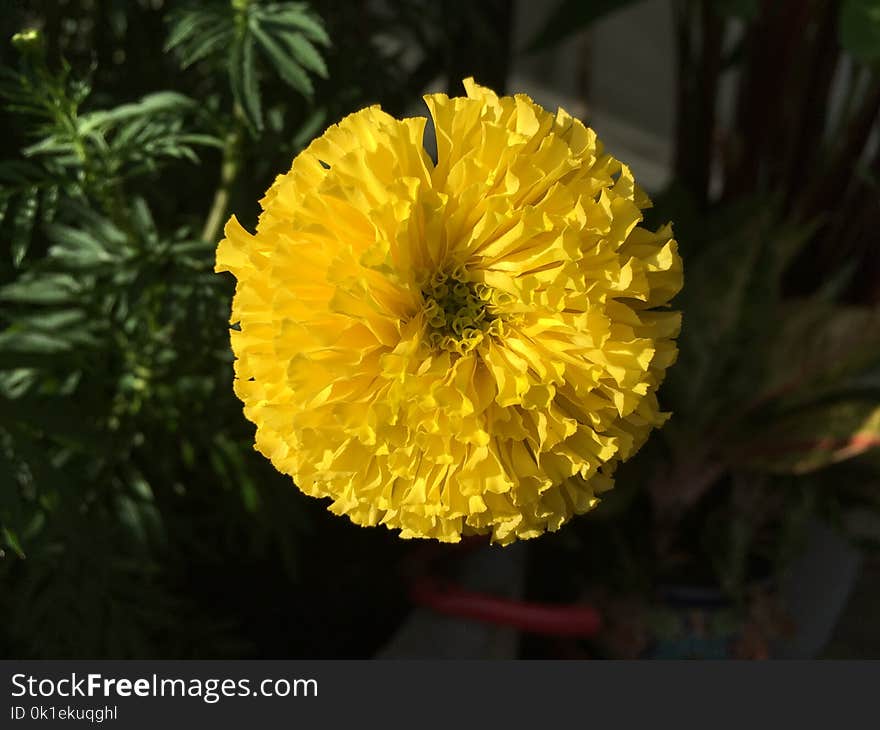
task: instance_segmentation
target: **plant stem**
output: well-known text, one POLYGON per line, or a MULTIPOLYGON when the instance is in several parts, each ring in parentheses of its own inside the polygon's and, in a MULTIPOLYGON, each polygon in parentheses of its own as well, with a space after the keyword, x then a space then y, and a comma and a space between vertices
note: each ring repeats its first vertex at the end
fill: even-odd
POLYGON ((702 208, 708 204, 710 178, 714 160, 715 112, 721 66, 725 25, 723 18, 715 12, 707 0, 689 0, 676 6, 677 86, 675 161, 675 176, 691 194, 697 205, 702 208))
POLYGON ((244 111, 236 103, 234 111, 234 119, 232 127, 225 136, 223 148, 220 181, 202 231, 201 238, 206 241, 216 242, 220 234, 222 226, 228 210, 231 191, 239 172, 241 161, 240 147, 245 125, 244 111))
MULTIPOLYGON (((229 201, 232 189, 238 175, 241 163, 241 143, 247 123, 246 115, 238 102, 233 103, 233 122, 224 139, 220 180, 201 234, 202 240, 216 243, 229 207, 229 201)), ((235 12, 236 37, 240 40, 246 31, 247 15, 250 0, 231 0, 231 6, 235 12)))
POLYGON ((132 224, 122 179, 115 172, 112 157, 106 145, 94 145, 92 150, 80 130, 79 107, 80 102, 69 94, 62 77, 51 74, 43 59, 37 69, 40 86, 48 91, 45 95, 45 108, 56 126, 64 129, 66 136, 74 150, 82 175, 80 183, 83 194, 95 200, 104 214, 134 243, 139 238, 132 224))
MULTIPOLYGON (((819 27, 809 39, 803 41, 802 62, 793 64, 793 77, 792 86, 798 85, 791 95, 792 105, 797 111, 790 129, 795 133, 785 135, 791 140, 782 159, 784 179, 782 183, 784 194, 783 210, 787 213, 796 201, 804 179, 809 178, 809 171, 815 168, 821 151, 826 130, 825 114, 818 111, 827 108, 840 56, 839 46, 837 42, 837 21, 840 8, 834 3, 829 3, 826 7, 816 4, 811 25, 819 27)), ((785 149, 784 140, 780 140, 780 148, 785 149)))
MULTIPOLYGON (((760 3, 760 13, 748 28, 745 43, 746 54, 744 66, 740 76, 734 132, 725 176, 724 197, 728 199, 779 185, 781 166, 780 155, 789 148, 788 113, 792 103, 792 92, 797 90, 796 78, 803 63, 803 39, 809 26, 813 3, 802 0, 780 0, 760 3)), ((795 124, 800 126, 801 120, 797 119, 795 124)))

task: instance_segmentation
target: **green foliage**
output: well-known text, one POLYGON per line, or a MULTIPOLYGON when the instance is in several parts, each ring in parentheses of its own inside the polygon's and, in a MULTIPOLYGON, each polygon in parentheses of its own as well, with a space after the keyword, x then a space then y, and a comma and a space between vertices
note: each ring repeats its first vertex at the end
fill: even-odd
POLYGON ((314 86, 309 73, 327 79, 328 68, 316 45, 329 46, 330 40, 319 17, 305 3, 295 2, 222 2, 201 3, 182 9, 170 17, 171 28, 165 50, 177 49, 183 69, 201 61, 226 64, 232 94, 255 130, 264 128, 264 116, 260 92, 260 77, 267 69, 258 63, 258 58, 295 91, 309 98, 314 95, 314 86))
MULTIPOLYGON (((12 132, 13 154, 0 162, 0 216, 8 234, 0 247, 0 586, 0 654, 33 657, 238 656, 275 653, 281 639, 290 653, 327 655, 377 640, 368 632, 341 643, 339 626, 393 620, 394 610, 371 608, 386 595, 367 571, 346 568, 392 546, 391 536, 348 529, 325 517, 323 505, 307 502, 253 448, 253 433, 233 393, 228 318, 233 282, 212 272, 216 236, 202 236, 211 215, 222 225, 233 206, 246 219, 271 180, 332 116, 348 113, 374 93, 367 82, 356 90, 345 81, 322 96, 310 76, 326 76, 348 59, 318 54, 317 47, 333 50, 321 19, 304 3, 198 3, 168 9, 169 42, 187 73, 157 75, 173 81, 172 89, 150 89, 155 65, 173 69, 172 59, 135 46, 124 49, 157 59, 122 71, 91 63, 85 73, 58 56, 54 40, 34 31, 17 36, 18 63, 0 67, 5 126, 12 132), (297 599, 303 580, 323 581, 325 572, 337 576, 343 591, 375 595, 361 610, 328 611, 333 592, 303 605, 297 599), (263 132, 243 144, 241 132, 246 120, 263 132), (301 555, 304 536, 317 548, 306 564, 301 555), (315 520, 331 522, 316 537, 315 520)), ((81 26, 130 29, 153 22, 133 5, 81 26)), ((402 79, 394 62, 376 67, 402 79)), ((383 54, 365 48, 379 65, 383 54)), ((376 74, 368 81, 386 83, 388 77, 376 74)))
POLYGON ((753 468, 783 473, 806 474, 855 457, 880 446, 880 399, 876 389, 858 398, 836 399, 828 403, 822 403, 796 409, 777 419, 768 427, 758 431, 743 450, 742 463, 753 468))
POLYGON ((8 102, 8 109, 30 119, 29 132, 37 140, 20 151, 25 159, 0 162, 0 179, 4 183, 0 196, 0 211, 13 210, 11 256, 17 268, 25 257, 35 223, 50 224, 54 219, 59 198, 92 199, 117 222, 125 217, 127 204, 121 187, 126 180, 156 173, 168 160, 183 159, 197 163, 196 146, 219 146, 219 141, 210 134, 191 132, 187 126, 197 107, 192 100, 178 93, 164 92, 149 94, 138 102, 121 105, 112 109, 80 112, 92 91, 87 81, 74 77, 68 64, 64 63, 58 73, 51 73, 42 58, 31 58, 19 72, 0 67, 0 91, 8 102))
MULTIPOLYGON (((876 312, 870 308, 841 304, 837 301, 843 282, 832 278, 810 298, 790 299, 784 292, 783 275, 812 233, 814 226, 784 223, 771 203, 745 200, 703 217, 703 229, 689 228, 685 217, 679 236, 688 242, 684 249, 688 283, 679 300, 686 314, 680 345, 680 365, 671 372, 666 396, 677 417, 670 432, 683 442, 674 448, 685 450, 684 442, 702 432, 701 440, 717 439, 713 449, 731 449, 724 458, 735 469, 744 457, 739 446, 746 441, 756 447, 762 431, 769 436, 776 418, 786 418, 793 408, 822 407, 851 398, 854 393, 880 395, 875 386, 880 352, 876 312)), ((819 428, 827 421, 818 418, 819 428)))
POLYGON ((866 430, 854 411, 849 430, 826 415, 858 398, 879 399, 880 329, 876 308, 839 303, 846 278, 832 277, 809 298, 792 298, 785 292, 784 275, 814 231, 815 225, 786 222, 776 203, 767 199, 741 199, 700 215, 677 190, 659 199, 656 208, 678 220, 677 235, 682 244, 687 284, 676 302, 685 312, 678 365, 670 371, 664 390, 665 403, 675 415, 666 432, 671 451, 683 460, 716 460, 727 469, 765 469, 771 472, 806 471, 807 462, 817 468, 847 456, 856 457, 865 449, 832 450, 825 455, 808 453, 809 445, 845 441, 866 430), (795 411, 804 419, 809 412, 811 438, 804 437, 797 455, 780 445, 781 433, 794 432, 795 411), (771 458, 776 449, 781 454, 777 463, 771 458), (750 449, 761 457, 750 458, 750 449))
POLYGON ((839 34, 841 45, 858 59, 868 62, 877 62, 880 58, 880 2, 876 0, 844 0, 841 10, 839 34))
POLYGON ((0 290, 5 325, 0 335, 2 373, 0 431, 11 482, 2 487, 6 500, 0 510, 6 543, 28 560, 3 578, 16 587, 14 604, 4 607, 12 636, 35 642, 23 649, 30 654, 74 656, 85 647, 98 654, 134 656, 148 651, 155 632, 173 632, 172 616, 180 610, 160 576, 158 564, 168 549, 168 520, 159 507, 165 485, 156 486, 155 454, 175 447, 189 409, 198 414, 198 396, 223 392, 223 366, 229 358, 212 323, 220 314, 222 286, 210 272, 204 244, 186 237, 183 231, 159 237, 144 199, 131 199, 124 229, 78 197, 63 197, 56 222, 43 228, 47 242, 46 253, 0 290), (69 606, 71 595, 110 599, 105 603, 69 606), (83 633, 73 636, 66 628, 71 617, 59 612, 72 609, 83 633), (62 558, 66 567, 62 580, 53 568, 62 558))

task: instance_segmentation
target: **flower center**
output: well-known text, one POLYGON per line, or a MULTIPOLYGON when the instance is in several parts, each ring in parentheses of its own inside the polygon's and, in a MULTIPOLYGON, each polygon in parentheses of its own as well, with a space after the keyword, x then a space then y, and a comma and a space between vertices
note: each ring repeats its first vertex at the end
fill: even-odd
POLYGON ((427 341, 432 348, 446 350, 462 354, 475 348, 487 334, 492 334, 497 327, 498 314, 495 308, 495 291, 482 283, 469 280, 463 267, 438 270, 422 284, 421 291, 428 328, 427 341))

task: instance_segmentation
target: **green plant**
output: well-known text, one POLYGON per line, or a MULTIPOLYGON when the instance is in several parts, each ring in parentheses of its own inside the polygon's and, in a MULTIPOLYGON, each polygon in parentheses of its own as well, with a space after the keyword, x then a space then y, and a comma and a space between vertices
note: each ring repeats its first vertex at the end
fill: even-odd
POLYGON ((4 565, 4 604, 10 636, 25 643, 22 651, 44 655, 74 655, 83 650, 100 655, 135 656, 148 654, 158 634, 180 642, 187 625, 174 617, 195 610, 173 592, 173 579, 161 564, 186 546, 171 542, 176 512, 186 512, 187 491, 211 483, 224 485, 253 529, 262 521, 293 564, 286 527, 265 510, 265 489, 249 466, 247 434, 219 426, 225 419, 233 423, 236 409, 222 398, 228 386, 229 356, 221 327, 229 285, 212 275, 212 242, 199 237, 190 226, 167 219, 160 229, 139 183, 158 180, 181 164, 197 164, 204 148, 219 145, 193 99, 169 90, 106 109, 90 107, 92 89, 64 63, 58 72, 50 70, 39 34, 16 37, 24 52, 20 71, 4 70, 3 91, 13 113, 25 116, 34 141, 22 150, 24 160, 1 165, 5 184, 0 199, 12 213, 11 280, 0 289, 4 329, 0 332, 2 473, 0 517, 6 546, 25 562, 4 565), (195 433, 192 419, 207 419, 211 426, 195 433), (75 635, 67 628, 74 617, 83 630, 75 635))
MULTIPOLYGON (((685 287, 674 304, 684 311, 679 358, 661 392, 661 404, 673 413, 672 419, 638 456, 621 468, 616 486, 599 508, 557 541, 560 559, 570 572, 562 580, 574 592, 605 583, 621 593, 650 597, 662 582, 713 585, 744 606, 757 579, 776 579, 797 552, 812 520, 828 521, 849 536, 847 516, 856 508, 880 508, 876 454, 880 445, 880 320, 876 236, 880 219, 877 148, 869 140, 877 131, 880 97, 876 83, 880 6, 873 0, 843 2, 728 2, 689 0, 673 4, 678 46, 677 134, 673 185, 655 200, 656 222, 673 219, 684 263, 685 287), (737 105, 731 122, 718 117, 720 80, 724 73, 735 79, 737 105), (850 72, 838 85, 844 102, 827 115, 835 68, 845 60, 850 72), (781 46, 787 49, 782 60, 774 55, 781 46)), ((554 18, 536 38, 536 46, 557 40, 579 26, 554 18)), ((628 3, 621 1, 580 10, 583 25, 628 3)))
MULTIPOLYGON (((303 3, 223 3, 181 7, 168 13, 169 41, 189 74, 176 77, 183 89, 149 92, 137 100, 122 98, 104 69, 92 63, 87 74, 75 70, 38 30, 19 33, 13 41, 19 53, 17 68, 6 66, 0 78, 8 122, 24 134, 20 154, 0 164, 0 205, 6 226, 0 271, 0 563, 3 654, 25 656, 168 656, 241 654, 258 650, 259 633, 241 629, 247 595, 226 595, 226 607, 205 612, 222 576, 260 570, 283 583, 273 593, 288 600, 305 578, 298 542, 311 531, 311 520, 287 483, 252 452, 251 434, 230 389, 231 361, 226 326, 232 283, 213 273, 213 250, 236 189, 263 189, 246 178, 257 168, 264 177, 289 162, 327 113, 326 102, 314 96, 310 73, 328 74, 314 41, 326 46, 328 38, 320 18, 303 3), (230 64, 216 51, 232 37, 237 45, 230 64), (257 38, 270 63, 260 63, 247 48, 257 38), (299 96, 280 105, 278 88, 291 84, 299 96), (277 151, 263 159, 267 145, 277 151)), ((267 623, 281 609, 267 610, 267 623)))
POLYGON ((373 102, 401 114, 432 79, 452 71, 462 35, 491 51, 486 67, 505 68, 506 56, 495 48, 495 27, 483 15, 504 15, 504 2, 451 15, 425 0, 405 0, 395 8, 337 0, 306 2, 183 1, 111 3, 35 1, 0 16, 0 33, 15 40, 0 47, 3 137, 0 141, 0 214, 6 233, 0 245, 0 614, 0 654, 25 657, 353 656, 367 654, 394 627, 405 607, 394 571, 371 572, 367 566, 395 564, 401 546, 389 533, 354 529, 328 517, 323 506, 300 498, 289 482, 253 451, 253 433, 232 390, 228 321, 233 281, 213 273, 214 248, 231 211, 248 227, 256 221, 258 197, 321 128, 373 102))

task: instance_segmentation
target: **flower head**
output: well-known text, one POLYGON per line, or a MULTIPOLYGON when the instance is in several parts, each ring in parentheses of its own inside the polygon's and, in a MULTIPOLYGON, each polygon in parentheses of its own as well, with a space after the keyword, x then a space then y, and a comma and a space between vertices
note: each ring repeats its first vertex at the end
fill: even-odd
POLYGON ((238 280, 231 317, 236 391, 256 428, 256 448, 309 495, 332 498, 330 509, 360 524, 399 528, 401 536, 457 541, 463 534, 488 533, 499 543, 534 537, 597 505, 597 495, 611 487, 614 466, 634 453, 664 417, 654 394, 674 356, 681 315, 663 308, 682 285, 681 265, 669 225, 653 233, 638 225, 649 202, 626 166, 604 152, 593 131, 561 110, 552 115, 525 96, 499 97, 468 79, 466 97, 426 96, 437 139, 437 162, 423 149, 425 118, 394 119, 376 106, 351 114, 315 140, 271 186, 253 236, 232 217, 217 251, 217 271, 232 271, 238 280))

